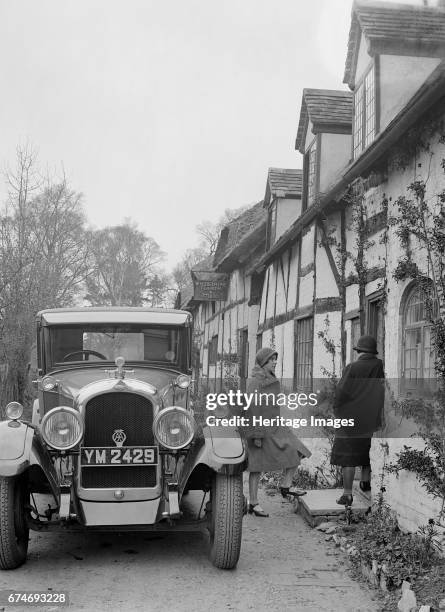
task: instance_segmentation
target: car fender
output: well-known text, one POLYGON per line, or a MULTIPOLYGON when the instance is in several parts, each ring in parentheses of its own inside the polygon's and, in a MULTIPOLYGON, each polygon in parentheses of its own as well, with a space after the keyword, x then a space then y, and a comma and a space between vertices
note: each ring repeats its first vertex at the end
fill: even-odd
POLYGON ((2 421, 0 424, 0 477, 10 477, 18 475, 26 471, 31 465, 38 465, 43 471, 48 481, 53 492, 57 500, 59 495, 58 478, 49 453, 44 445, 42 440, 33 427, 19 421, 2 421))
POLYGON ((193 472, 198 466, 203 465, 215 472, 231 474, 240 473, 245 469, 247 457, 245 444, 236 428, 223 427, 204 427, 198 443, 188 455, 185 461, 180 480, 182 489, 193 472))

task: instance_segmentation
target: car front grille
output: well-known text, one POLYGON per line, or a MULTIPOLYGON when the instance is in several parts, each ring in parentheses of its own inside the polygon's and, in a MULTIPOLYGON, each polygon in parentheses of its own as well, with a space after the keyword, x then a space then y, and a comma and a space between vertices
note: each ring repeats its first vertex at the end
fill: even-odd
MULTIPOLYGON (((151 446, 155 443, 152 430, 153 418, 153 406, 149 399, 133 393, 117 392, 112 392, 93 397, 85 406, 85 432, 83 446, 88 447, 107 447, 115 445, 112 438, 113 434, 116 430, 123 430, 126 437, 123 446, 151 446)), ((154 487, 156 483, 156 466, 117 465, 115 466, 83 466, 81 472, 81 487, 86 488, 125 488, 154 487)))

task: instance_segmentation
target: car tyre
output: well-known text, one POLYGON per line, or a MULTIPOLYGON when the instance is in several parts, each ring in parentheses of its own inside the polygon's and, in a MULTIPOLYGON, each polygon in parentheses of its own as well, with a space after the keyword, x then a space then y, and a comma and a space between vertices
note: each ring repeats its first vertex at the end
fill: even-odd
POLYGON ((210 558, 214 566, 221 569, 231 569, 235 567, 238 561, 240 553, 242 534, 243 504, 244 500, 242 474, 236 475, 215 474, 212 481, 211 496, 211 510, 209 531, 210 535, 210 558))
POLYGON ((11 477, 0 477, 0 568, 4 570, 13 569, 17 568, 26 561, 28 548, 29 534, 29 528, 26 519, 26 506, 29 502, 29 497, 27 485, 27 480, 24 475, 11 477))

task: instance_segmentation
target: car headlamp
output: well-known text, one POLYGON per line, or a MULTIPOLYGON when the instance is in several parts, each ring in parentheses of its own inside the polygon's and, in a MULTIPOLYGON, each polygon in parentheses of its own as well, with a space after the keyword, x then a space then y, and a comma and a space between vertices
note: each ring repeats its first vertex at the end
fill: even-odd
POLYGON ((41 427, 41 433, 46 443, 53 448, 57 450, 67 450, 76 446, 82 438, 84 429, 82 420, 78 412, 70 407, 60 406, 54 408, 45 414, 42 420, 41 427))
POLYGON ((54 377, 50 376, 46 376, 42 381, 42 387, 43 391, 50 391, 54 390, 57 386, 57 381, 54 377))
POLYGON ((155 417, 153 425, 153 432, 160 445, 166 448, 174 450, 182 448, 188 445, 193 439, 195 432, 195 421, 189 412, 182 407, 172 406, 160 411, 155 417))
POLYGON ((19 402, 14 401, 9 403, 8 403, 5 409, 6 417, 11 420, 16 420, 20 419, 23 413, 24 408, 23 407, 19 402))
POLYGON ((182 389, 186 389, 190 386, 191 382, 191 380, 189 376, 184 374, 181 374, 176 378, 174 382, 175 386, 176 386, 182 389))

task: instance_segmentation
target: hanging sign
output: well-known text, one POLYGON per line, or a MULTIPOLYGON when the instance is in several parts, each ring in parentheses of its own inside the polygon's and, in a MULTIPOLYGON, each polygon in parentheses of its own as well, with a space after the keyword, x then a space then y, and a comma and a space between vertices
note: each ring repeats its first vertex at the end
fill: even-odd
POLYGON ((192 274, 194 285, 194 294, 193 299, 197 301, 209 301, 226 300, 229 282, 229 275, 224 273, 194 271, 192 274))

